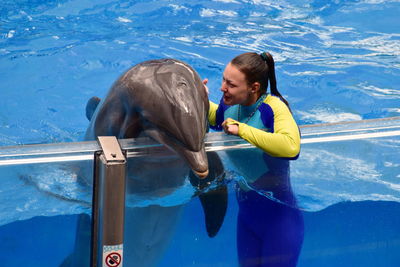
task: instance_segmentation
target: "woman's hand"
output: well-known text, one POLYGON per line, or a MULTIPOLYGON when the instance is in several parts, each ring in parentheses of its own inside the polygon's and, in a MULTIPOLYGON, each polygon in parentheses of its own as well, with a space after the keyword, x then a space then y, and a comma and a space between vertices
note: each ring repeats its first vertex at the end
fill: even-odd
POLYGON ((239 129, 239 122, 236 121, 230 118, 227 118, 222 124, 222 126, 224 130, 225 133, 232 135, 238 135, 239 129))
POLYGON ((208 96, 209 93, 209 90, 206 84, 208 83, 208 79, 207 78, 203 80, 203 84, 206 92, 208 96))

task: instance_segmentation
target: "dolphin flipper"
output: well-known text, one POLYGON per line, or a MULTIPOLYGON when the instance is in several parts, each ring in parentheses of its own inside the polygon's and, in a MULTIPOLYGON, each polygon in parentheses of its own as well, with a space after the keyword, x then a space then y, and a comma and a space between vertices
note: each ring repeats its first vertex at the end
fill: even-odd
POLYGON ((101 100, 99 97, 93 96, 95 97, 90 98, 87 103, 86 108, 86 116, 89 121, 90 121, 97 107, 101 100))
POLYGON ((228 194, 227 185, 222 181, 224 177, 224 168, 222 163, 217 153, 215 152, 209 152, 207 156, 209 163, 209 175, 204 179, 200 179, 196 177, 192 172, 190 175, 190 180, 191 184, 201 190, 206 189, 207 186, 216 179, 218 179, 217 183, 222 183, 215 188, 208 190, 199 194, 199 199, 200 199, 205 216, 206 229, 209 237, 213 237, 217 234, 223 223, 227 208, 228 200, 228 194))
POLYGON ((205 215, 205 220, 207 232, 209 237, 213 237, 216 236, 223 223, 227 208, 228 195, 227 190, 227 185, 222 185, 214 189, 200 195, 199 196, 205 215))

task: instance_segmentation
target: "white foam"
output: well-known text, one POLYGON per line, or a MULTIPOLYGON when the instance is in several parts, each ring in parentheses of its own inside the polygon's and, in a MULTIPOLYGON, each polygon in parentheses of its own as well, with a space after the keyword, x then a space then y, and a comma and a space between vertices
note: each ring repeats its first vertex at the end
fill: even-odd
POLYGON ((234 26, 228 26, 227 29, 228 31, 237 32, 253 32, 258 30, 246 28, 234 26))
POLYGON ((221 10, 217 10, 213 9, 203 8, 200 12, 200 16, 203 17, 212 17, 221 15, 231 17, 237 16, 237 14, 235 11, 221 10))
POLYGON ((191 38, 184 36, 182 37, 178 37, 174 38, 175 40, 191 43, 193 40, 191 38))
POLYGON ((400 108, 385 108, 384 110, 388 111, 389 112, 393 112, 400 113, 400 108))
POLYGON ((318 76, 333 75, 341 73, 345 73, 342 71, 312 71, 294 72, 289 72, 285 71, 284 73, 291 76, 318 76))
POLYGON ((7 33, 6 38, 10 38, 9 39, 14 37, 14 34, 17 32, 15 30, 11 30, 7 33))
POLYGON ((178 11, 190 11, 190 9, 184 6, 179 5, 175 4, 170 4, 169 7, 171 7, 175 12, 178 11))
POLYGON ((215 2, 229 3, 240 4, 238 1, 234 0, 212 0, 215 2))
POLYGON ((400 90, 396 89, 386 88, 381 88, 376 86, 363 83, 359 84, 354 88, 356 88, 364 92, 373 97, 383 99, 400 99, 400 90))
POLYGON ((297 112, 300 116, 302 120, 310 120, 320 122, 331 123, 349 121, 361 120, 362 118, 360 115, 352 113, 342 112, 335 112, 337 111, 329 112, 328 110, 320 109, 314 109, 310 111, 312 112, 301 111, 297 111, 297 112))
POLYGON ((133 21, 127 18, 122 17, 118 17, 117 20, 118 21, 124 23, 130 23, 133 21))

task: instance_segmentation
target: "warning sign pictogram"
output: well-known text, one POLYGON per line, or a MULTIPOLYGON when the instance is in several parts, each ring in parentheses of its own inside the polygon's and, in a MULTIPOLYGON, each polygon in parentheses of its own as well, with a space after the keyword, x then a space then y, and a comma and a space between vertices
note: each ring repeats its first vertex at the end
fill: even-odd
POLYGON ((108 267, 116 267, 120 265, 121 261, 121 255, 119 253, 113 252, 109 254, 108 254, 105 259, 105 262, 108 267))

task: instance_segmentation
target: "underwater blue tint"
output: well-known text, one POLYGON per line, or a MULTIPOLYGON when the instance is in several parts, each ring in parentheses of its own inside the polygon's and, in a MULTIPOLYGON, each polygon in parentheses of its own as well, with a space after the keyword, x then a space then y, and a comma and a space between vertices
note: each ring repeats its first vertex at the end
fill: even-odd
MULTIPOLYGON (((246 51, 269 52, 275 57, 278 88, 288 101, 299 124, 330 123, 400 115, 400 52, 399 1, 362 0, 352 1, 295 0, 285 1, 205 0, 149 1, 108 0, 82 1, 75 0, 41 1, 3 0, 0 9, 0 146, 80 141, 88 124, 85 114, 86 101, 95 95, 103 98, 112 84, 125 70, 144 60, 167 57, 177 58, 191 64, 202 77, 209 79, 210 99, 217 103, 222 95, 219 90, 225 65, 234 56, 246 51)), ((291 177, 299 202, 304 210, 305 237, 298 266, 398 266, 400 237, 398 228, 400 217, 398 139, 387 138, 380 140, 352 141, 335 144, 318 144, 303 146, 300 158, 291 165, 291 177)), ((49 191, 70 197, 82 192, 69 172, 58 170, 53 173, 49 165, 47 176, 33 171, 29 168, 16 169, 0 168, 0 198, 2 205, 0 233, 1 265, 58 266, 73 248, 76 213, 87 211, 87 206, 49 195, 49 191)), ((235 237, 236 199, 230 195, 228 218, 217 237, 211 240, 206 236, 197 200, 189 202, 177 230, 176 236, 162 261, 160 266, 203 266, 213 262, 214 266, 234 266, 237 262, 235 237)), ((232 174, 232 181, 241 178, 232 174)))

